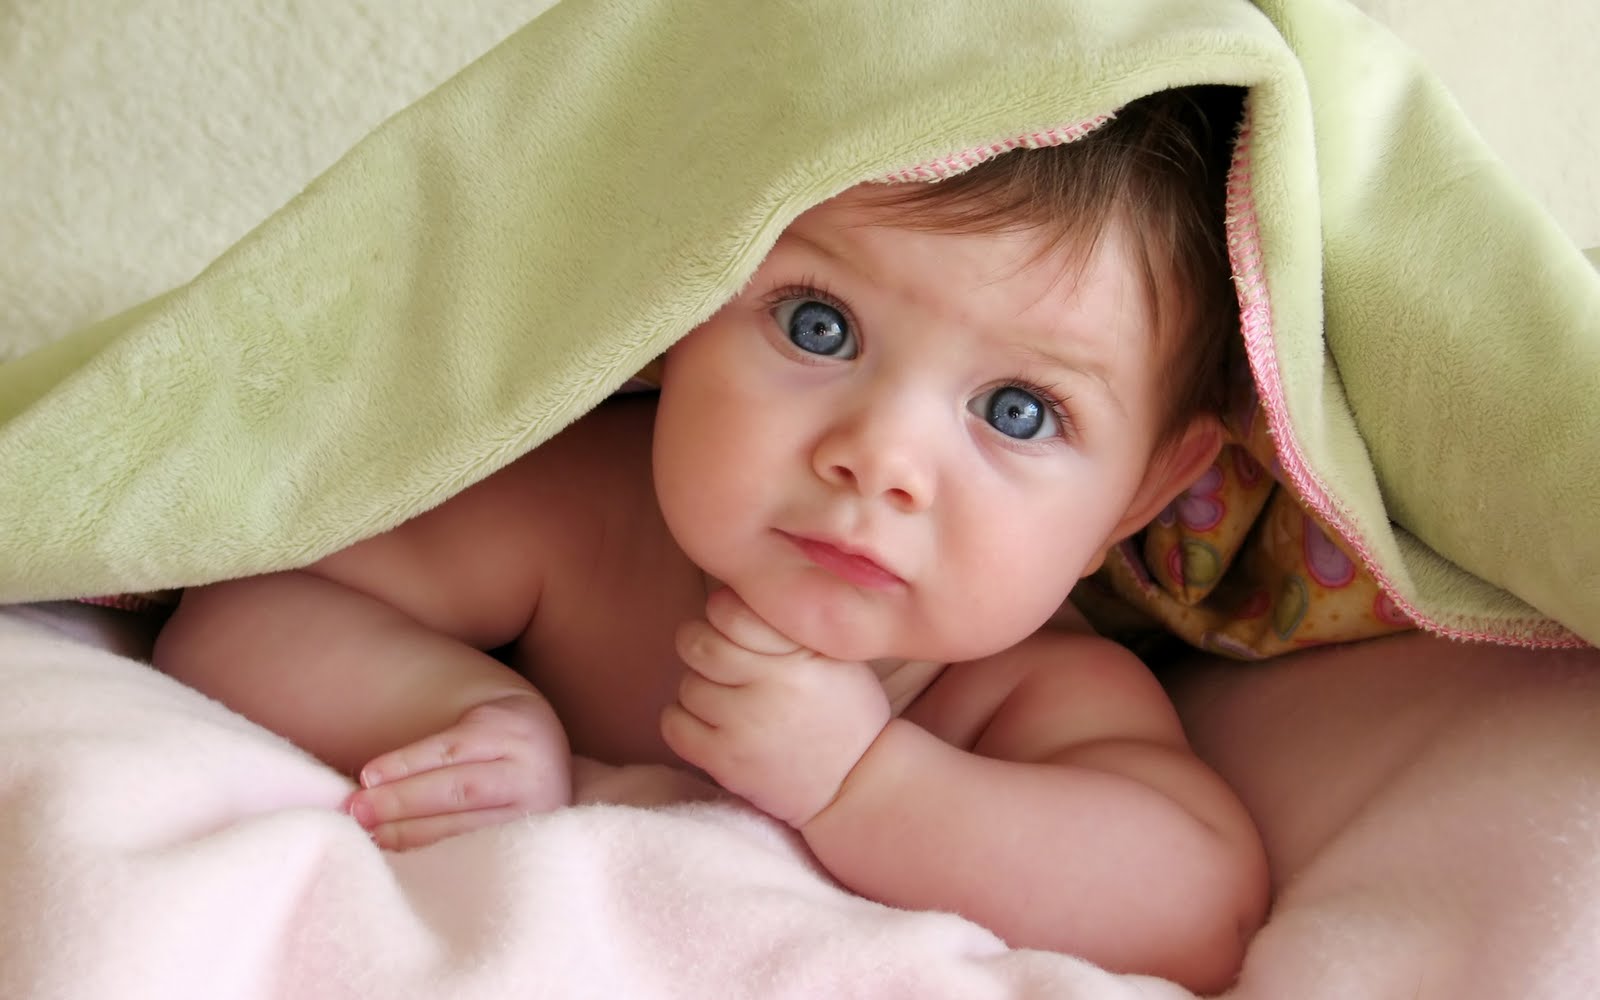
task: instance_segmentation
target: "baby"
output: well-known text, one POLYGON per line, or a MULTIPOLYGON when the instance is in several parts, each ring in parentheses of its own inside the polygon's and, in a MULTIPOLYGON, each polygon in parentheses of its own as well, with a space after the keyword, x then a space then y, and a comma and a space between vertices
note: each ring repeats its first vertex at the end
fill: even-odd
POLYGON ((1227 88, 1198 88, 1141 99, 1084 139, 1054 149, 1011 152, 937 185, 862 185, 807 211, 787 229, 745 289, 666 353, 658 397, 614 398, 523 458, 424 515, 303 569, 190 589, 156 644, 157 665, 360 778, 346 808, 384 848, 405 848, 570 802, 572 754, 612 763, 685 764, 793 828, 844 887, 894 906, 955 911, 991 928, 1013 945, 1077 953, 1113 970, 1160 974, 1202 991, 1227 986, 1266 907, 1267 875, 1257 832, 1230 789, 1190 752, 1171 704, 1141 661, 1062 611, 1071 587, 1208 468, 1219 449, 1227 351, 1239 328, 1221 232, 1221 177, 1238 98, 1227 88))

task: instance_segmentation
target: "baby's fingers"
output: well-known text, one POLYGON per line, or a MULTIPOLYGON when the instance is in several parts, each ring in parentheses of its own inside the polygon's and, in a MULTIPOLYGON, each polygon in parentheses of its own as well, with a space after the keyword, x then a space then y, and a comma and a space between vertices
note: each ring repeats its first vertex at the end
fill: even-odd
POLYGON ((706 607, 706 620, 721 634, 737 646, 752 653, 764 655, 786 655, 800 650, 800 646, 780 633, 759 616, 730 588, 723 587, 709 594, 706 607))
MULTIPOLYGON (((570 798, 570 771, 565 765, 531 769, 527 762, 507 759, 439 768, 355 791, 348 801, 347 810, 365 828, 376 833, 387 827, 398 827, 405 846, 418 846, 415 831, 445 827, 467 829, 503 820, 504 816, 546 811, 566 805, 570 798), (417 820, 478 815, 476 822, 416 824, 417 820)), ((380 839, 384 847, 395 846, 380 839)))
POLYGON ((703 770, 708 770, 706 766, 717 740, 717 729, 678 705, 673 703, 663 710, 659 724, 662 737, 667 746, 684 761, 703 770))
POLYGON ((459 725, 377 757, 361 769, 358 782, 365 788, 373 788, 391 782, 443 768, 466 764, 490 762, 504 755, 505 741, 496 734, 465 726, 459 725))
POLYGON ((394 779, 359 790, 350 797, 348 811, 364 826, 370 829, 382 824, 408 819, 512 806, 515 802, 511 769, 504 761, 460 765, 427 771, 404 778, 394 779))
POLYGON ((381 824, 368 830, 372 839, 382 850, 401 851, 419 848, 449 837, 516 819, 527 814, 521 810, 510 808, 495 809, 422 817, 381 824))
POLYGON ((692 671, 717 684, 738 687, 759 679, 785 662, 780 658, 807 653, 802 647, 782 635, 759 616, 730 588, 722 587, 709 594, 705 618, 683 622, 675 634, 675 648, 680 658, 692 671))

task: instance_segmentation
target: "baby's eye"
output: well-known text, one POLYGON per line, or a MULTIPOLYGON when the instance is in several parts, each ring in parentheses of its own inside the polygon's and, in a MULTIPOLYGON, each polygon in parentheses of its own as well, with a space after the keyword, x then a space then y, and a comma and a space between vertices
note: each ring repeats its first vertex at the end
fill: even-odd
POLYGON ((1060 433, 1057 418, 1051 406, 1035 394, 1015 385, 1002 385, 973 399, 968 405, 969 410, 983 419, 1002 434, 1015 439, 1030 440, 1054 436, 1060 433))
POLYGON ((854 358, 858 350, 855 336, 846 317, 839 309, 814 299, 796 298, 782 301, 772 310, 772 315, 794 345, 807 353, 843 360, 854 358))

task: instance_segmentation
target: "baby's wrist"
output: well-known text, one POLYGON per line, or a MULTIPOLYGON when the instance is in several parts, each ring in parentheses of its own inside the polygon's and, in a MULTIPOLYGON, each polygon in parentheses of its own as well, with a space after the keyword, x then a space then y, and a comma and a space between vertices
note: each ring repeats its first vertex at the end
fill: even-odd
POLYGON ((873 794, 870 787, 876 783, 870 776, 880 770, 875 757, 883 755, 886 735, 892 727, 905 724, 891 717, 878 732, 839 780, 828 800, 807 818, 790 826, 809 840, 811 831, 832 825, 831 818, 840 812, 849 812, 849 802, 864 794, 873 794))

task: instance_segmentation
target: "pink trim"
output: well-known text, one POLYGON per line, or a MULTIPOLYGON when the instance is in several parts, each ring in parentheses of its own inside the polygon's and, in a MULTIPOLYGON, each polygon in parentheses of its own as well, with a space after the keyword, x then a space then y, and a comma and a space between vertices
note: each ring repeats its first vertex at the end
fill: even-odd
POLYGON ((1114 118, 1113 113, 1099 115, 1062 127, 1049 129, 966 149, 958 153, 889 174, 879 179, 883 183, 936 181, 958 174, 1006 152, 1021 148, 1043 148, 1066 144, 1083 137, 1114 118))
POLYGON ((121 594, 113 595, 76 598, 76 603, 105 607, 140 613, 153 613, 170 611, 175 601, 143 594, 121 594))
POLYGON ((1297 495, 1358 554, 1380 588, 1406 616, 1426 630, 1445 637, 1535 648, 1584 648, 1589 644, 1561 625, 1542 619, 1522 619, 1516 622, 1479 623, 1465 627, 1449 626, 1427 617, 1400 595, 1393 582, 1383 571, 1355 527, 1354 518, 1315 472, 1299 447, 1288 413, 1274 348, 1273 322, 1251 186, 1251 114, 1249 108, 1239 132, 1228 182, 1226 218, 1228 248, 1240 301, 1242 331, 1250 367, 1259 391, 1282 469, 1297 495))

